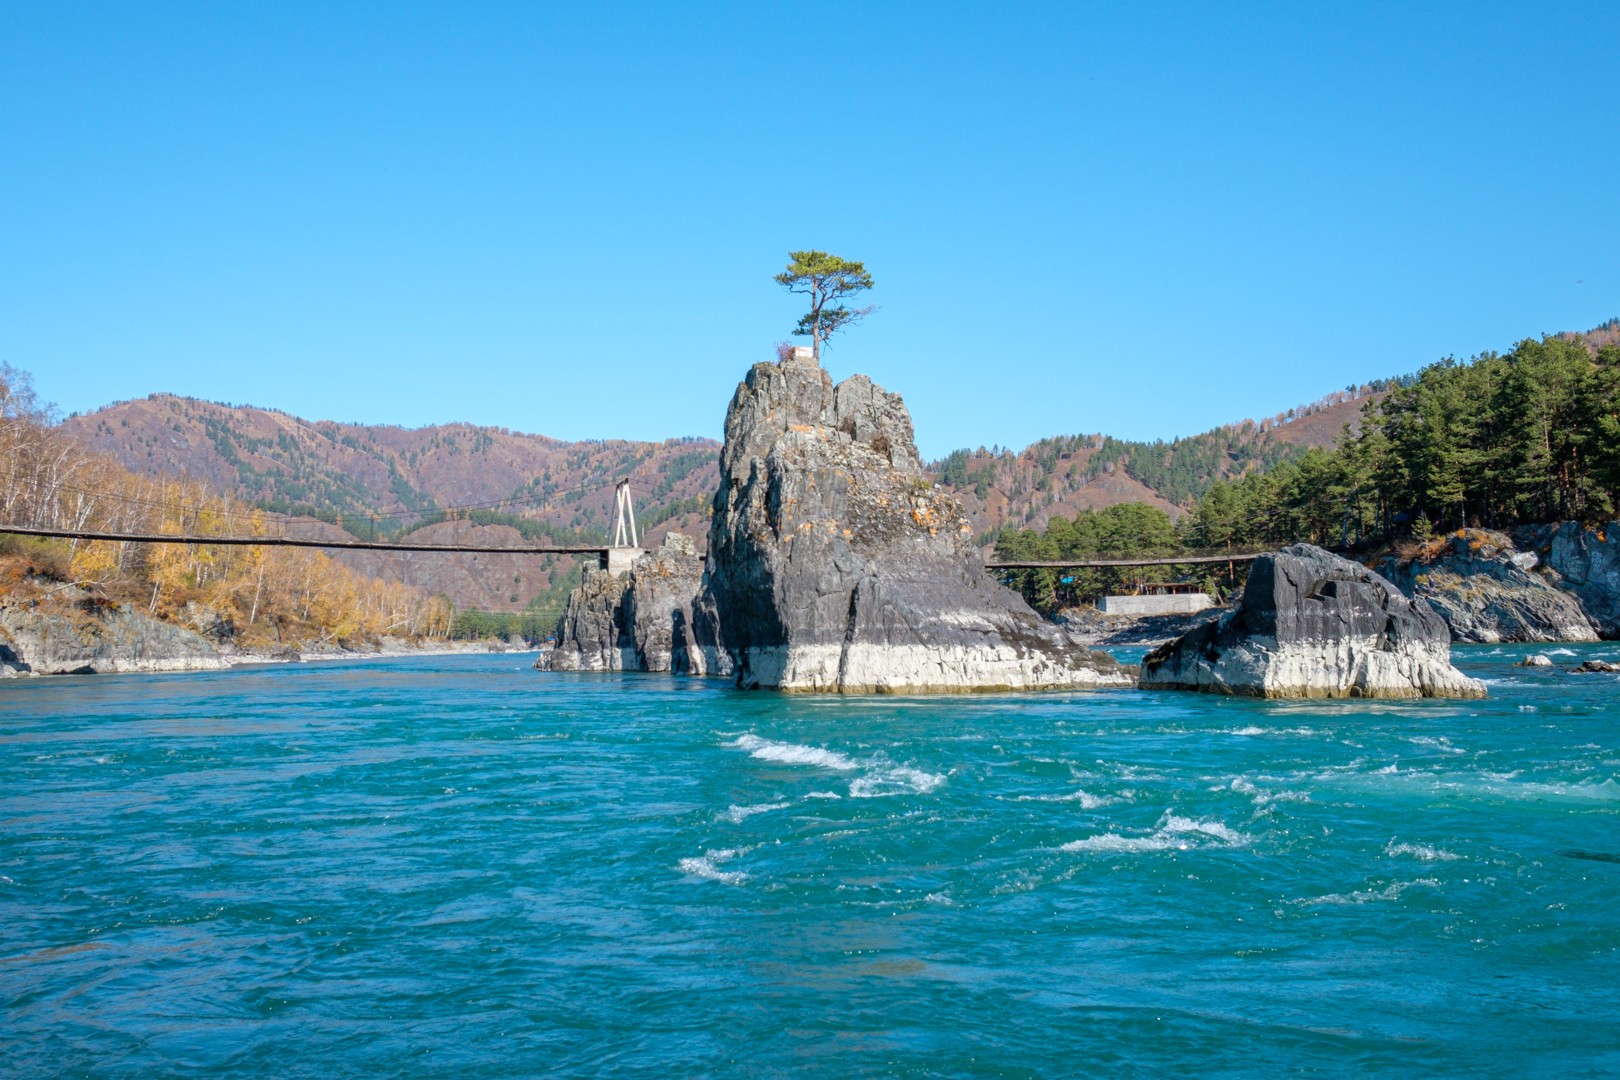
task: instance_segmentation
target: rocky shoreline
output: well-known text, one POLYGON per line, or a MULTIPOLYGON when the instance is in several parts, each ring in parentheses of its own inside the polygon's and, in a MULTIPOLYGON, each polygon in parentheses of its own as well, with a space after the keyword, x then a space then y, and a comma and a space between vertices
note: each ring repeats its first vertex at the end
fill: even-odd
POLYGON ((75 674, 152 673, 223 670, 240 665, 403 656, 487 652, 494 647, 490 642, 456 643, 385 638, 353 648, 326 642, 309 642, 265 648, 241 647, 228 640, 219 641, 189 628, 163 621, 128 606, 102 602, 79 588, 59 589, 48 604, 13 598, 0 600, 0 679, 75 674))

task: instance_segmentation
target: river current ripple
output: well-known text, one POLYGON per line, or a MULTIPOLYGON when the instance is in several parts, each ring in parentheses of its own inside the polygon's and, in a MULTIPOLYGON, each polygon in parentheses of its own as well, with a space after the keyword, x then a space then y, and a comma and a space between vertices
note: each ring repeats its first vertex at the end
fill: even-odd
MULTIPOLYGON (((1458 665, 1491 684, 1486 702, 1277 704, 1131 692, 926 699, 780 697, 655 676, 583 677, 531 672, 524 656, 462 657, 298 665, 182 675, 63 678, 0 684, 0 1074, 309 1076, 1257 1074, 1618 1075, 1620 1058, 1620 679, 1513 667, 1529 648, 1457 648, 1458 665)), ((1548 650, 1564 665, 1620 652, 1605 644, 1548 650)))

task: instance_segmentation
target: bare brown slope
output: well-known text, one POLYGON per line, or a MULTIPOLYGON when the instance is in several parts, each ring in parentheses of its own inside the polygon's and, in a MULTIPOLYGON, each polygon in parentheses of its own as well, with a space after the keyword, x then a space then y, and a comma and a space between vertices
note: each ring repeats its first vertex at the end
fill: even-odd
POLYGON ((1362 397, 1325 404, 1311 411, 1296 410, 1294 419, 1272 424, 1269 431, 1277 441, 1307 448, 1331 448, 1337 445, 1341 432, 1347 423, 1354 432, 1359 432, 1363 409, 1369 400, 1378 400, 1386 396, 1384 392, 1375 392, 1362 397))

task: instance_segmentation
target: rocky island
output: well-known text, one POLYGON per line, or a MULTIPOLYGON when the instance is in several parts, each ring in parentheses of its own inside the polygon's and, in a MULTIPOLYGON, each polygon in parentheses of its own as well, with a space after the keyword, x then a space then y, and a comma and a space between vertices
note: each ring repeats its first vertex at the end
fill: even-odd
POLYGON ((593 574, 570 600, 555 650, 541 662, 553 670, 635 668, 732 677, 740 687, 810 692, 919 693, 1131 686, 1133 674, 1106 654, 1090 651, 1065 629, 1044 620, 1018 596, 988 578, 958 503, 926 479, 915 446, 911 418, 902 400, 858 374, 836 385, 813 358, 756 364, 730 402, 709 535, 707 566, 695 582, 689 569, 658 570, 663 551, 642 558, 619 585, 593 574), (672 585, 649 604, 638 599, 656 581, 672 585), (689 600, 679 595, 687 581, 696 587, 689 600), (638 643, 667 641, 671 646, 650 648, 638 643))

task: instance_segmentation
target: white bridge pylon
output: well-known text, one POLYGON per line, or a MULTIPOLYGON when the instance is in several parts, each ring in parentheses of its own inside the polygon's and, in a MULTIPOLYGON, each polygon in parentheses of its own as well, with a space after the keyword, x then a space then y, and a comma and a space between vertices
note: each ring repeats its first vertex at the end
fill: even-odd
POLYGON ((616 490, 612 547, 638 547, 639 543, 631 496, 629 478, 619 481, 616 490))
POLYGON ((629 478, 619 481, 616 491, 611 544, 602 554, 602 568, 615 576, 620 576, 629 571, 634 562, 644 551, 640 548, 630 489, 629 478))

